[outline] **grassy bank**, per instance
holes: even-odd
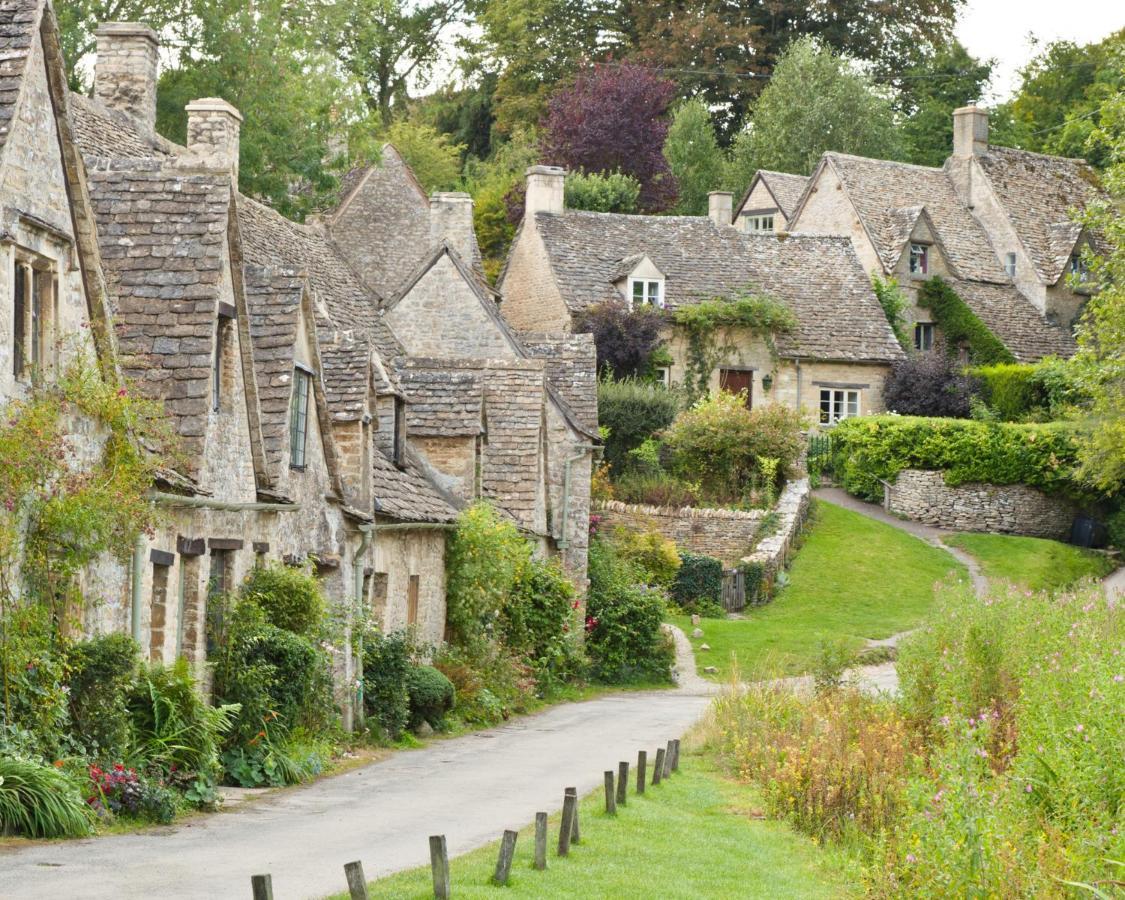
[[[860,650],[866,639],[879,639],[915,627],[933,605],[935,583],[955,574],[964,576],[964,570],[949,554],[893,527],[823,501],[816,501],[813,522],[789,570],[789,581],[770,604],[747,610],[743,619],[703,620],[704,638],[692,640],[698,666],[716,665],[719,679],[728,676],[733,656],[745,677],[758,678],[807,673],[815,665],[822,643],[841,641],[854,651]],[[672,618],[690,636],[692,628],[688,616]],[[703,642],[711,646],[709,651],[698,650]]]
[[[845,857],[836,851],[824,851],[783,824],[762,820],[756,791],[721,776],[705,758],[685,753],[678,774],[639,797],[630,790],[628,804],[614,817],[605,815],[601,791],[586,797],[581,806],[582,840],[565,859],[555,856],[559,817],[550,820],[548,870],[541,872],[533,868],[533,827],[521,830],[508,887],[499,889],[489,883],[496,863],[498,843],[451,861],[452,893],[459,898],[642,898],[759,897],[773,900],[846,897],[859,892]],[[371,898],[432,898],[431,872],[426,866],[371,883]]]
[[[965,551],[978,560],[985,576],[991,579],[1004,579],[1032,590],[1054,590],[1071,585],[1085,577],[1102,578],[1115,568],[1110,559],[1104,555],[1056,541],[1030,537],[993,534],[977,534],[963,533],[944,538],[944,542]]]

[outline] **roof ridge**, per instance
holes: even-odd
[[[894,160],[889,160],[872,157],[868,157],[834,151],[825,151],[825,156],[836,159],[848,159],[891,166],[921,170],[937,174],[944,174],[944,169],[940,167],[934,167]]]

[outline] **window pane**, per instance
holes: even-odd
[[[298,369],[294,371],[293,388],[290,415],[290,465],[297,467],[305,466],[305,451],[307,428],[309,377],[304,371]]]
[[[830,396],[830,391],[826,390],[820,390],[820,422],[825,424],[830,422],[831,405]]]
[[[632,296],[635,301],[643,302],[644,298],[644,282],[638,280],[632,282]]]
[[[26,305],[26,267],[18,262],[15,268],[14,287],[14,316],[13,327],[14,339],[13,374],[17,377],[21,377],[25,365]]]
[[[847,416],[859,416],[859,393],[856,391],[849,391],[847,394]]]

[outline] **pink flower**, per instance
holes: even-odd
[[[1079,733],[1085,732],[1084,731],[1084,725],[1080,723],[1075,726],[1075,731]]]
[[[906,862],[909,864],[913,864],[917,862],[916,856],[912,853],[908,853],[905,858]]]

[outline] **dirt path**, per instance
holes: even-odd
[[[687,657],[678,659],[681,688],[666,691],[625,693],[557,707],[490,730],[442,741],[300,788],[277,792],[231,811],[141,833],[65,842],[27,844],[0,850],[0,897],[10,900],[51,897],[100,898],[248,898],[252,873],[271,873],[276,900],[317,897],[345,889],[343,863],[360,859],[369,878],[428,863],[428,835],[445,833],[451,854],[461,854],[498,838],[505,828],[519,828],[533,820],[535,811],[559,809],[565,787],[577,786],[581,795],[602,785],[602,773],[646,748],[650,755],[671,738],[680,736],[703,714],[714,686],[696,677],[689,646]]]

